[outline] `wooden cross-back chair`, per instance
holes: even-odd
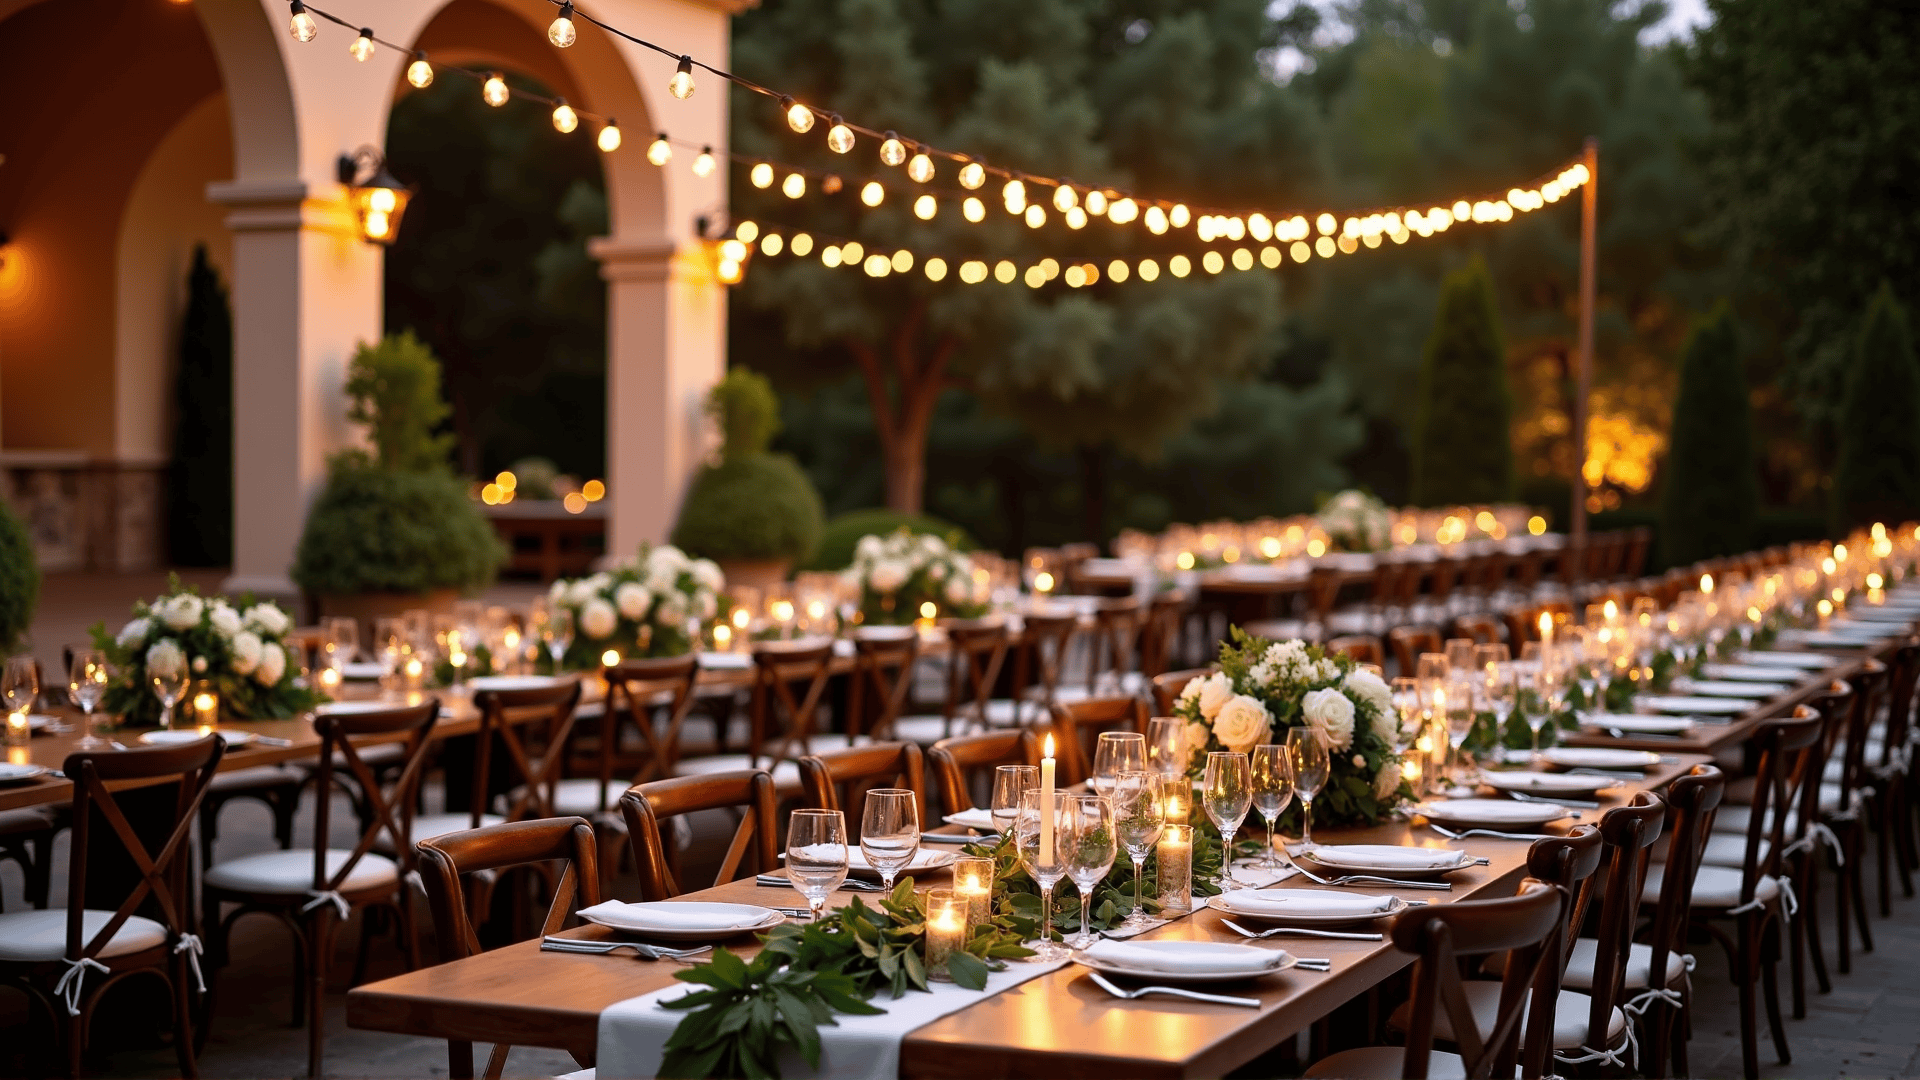
[[[191,921],[188,882],[192,825],[224,753],[224,741],[212,735],[185,745],[69,755],[61,768],[74,785],[66,910],[34,910],[0,915],[0,978],[27,991],[30,1023],[36,1010],[44,1010],[45,1031],[58,1033],[39,1045],[66,1051],[53,1069],[77,1077],[95,1009],[107,989],[141,973],[156,976],[168,985],[173,1013],[175,1050],[182,1075],[195,1076],[192,994],[205,988],[199,980],[201,946]],[[111,910],[89,906],[88,866],[101,864],[95,846],[123,856],[139,879]],[[130,819],[115,786],[143,782],[171,782],[174,792],[168,818],[158,822],[136,810],[139,826]],[[137,795],[148,808],[166,795],[156,786]]]
[[[1914,771],[1908,744],[1916,686],[1920,681],[1920,644],[1910,639],[1896,648],[1888,660],[1889,676],[1884,727],[1879,731],[1879,751],[1869,765],[1879,862],[1879,898],[1883,917],[1890,915],[1891,891],[1888,875],[1890,853],[1901,879],[1903,894],[1908,897],[1916,895],[1911,874],[1920,859],[1920,850],[1916,850],[1911,793]]]
[[[599,904],[601,895],[595,834],[591,824],[577,816],[530,821],[512,822],[426,839],[417,844],[418,868],[431,910],[440,963],[471,957],[482,951],[464,884],[468,876],[533,865],[565,864],[539,932],[543,936],[562,930],[573,911]],[[449,1039],[449,1076],[454,1080],[470,1080],[474,1075],[471,1041]],[[491,1048],[483,1075],[488,1080],[498,1080],[511,1047],[501,1042]]]
[[[1149,602],[1139,641],[1140,673],[1150,678],[1164,672],[1181,659],[1182,631],[1190,604],[1184,592],[1177,589],[1167,589],[1155,594]]]
[[[1117,693],[1126,690],[1126,675],[1134,669],[1144,614],[1138,600],[1131,597],[1102,599],[1096,609],[1088,656],[1087,690],[1090,694]]]
[[[476,802],[486,799],[485,781],[491,774],[491,759],[496,742],[503,751],[515,786],[508,794],[505,821],[554,816],[553,800],[566,760],[566,750],[576,719],[583,686],[580,680],[570,680],[553,686],[518,689],[482,690],[474,694],[474,705],[482,717],[476,756]],[[483,823],[476,818],[484,809],[476,806],[473,828]]]
[[[1155,676],[1150,681],[1153,716],[1170,716],[1179,696],[1189,682],[1196,678],[1204,678],[1212,673],[1212,668],[1197,668],[1165,672]]]
[[[1423,625],[1393,627],[1388,633],[1388,642],[1393,652],[1400,676],[1411,677],[1416,674],[1418,657],[1423,653],[1440,652],[1442,647],[1442,638],[1438,627]]]
[[[733,810],[741,815],[713,884],[719,886],[735,879],[747,854],[755,856],[755,872],[772,872],[779,866],[775,790],[772,775],[761,768],[687,776],[650,782],[629,790],[620,798],[619,807],[626,824],[634,860],[640,875],[643,899],[650,901],[670,900],[685,891],[680,884],[679,846],[666,835],[665,824],[682,815],[707,810]]]
[[[848,735],[853,737],[864,733],[875,739],[889,739],[911,693],[915,666],[919,653],[919,634],[913,627],[858,627],[852,634],[855,662],[848,689]]]
[[[757,642],[752,651],[754,674],[750,715],[751,726],[749,762],[755,766],[793,759],[809,753],[823,696],[831,675],[832,643],[826,639],[802,639],[793,641]],[[778,737],[768,744],[777,725]],[[796,696],[794,688],[803,685],[804,689]]]
[[[1857,927],[1864,950],[1873,950],[1863,872],[1865,831],[1873,778],[1866,763],[1866,747],[1876,705],[1886,687],[1889,672],[1885,664],[1870,657],[1846,682],[1851,694],[1826,694],[1811,700],[1827,722],[1820,754],[1822,765],[1802,795],[1802,807],[1837,837],[1835,920],[1839,972],[1851,973],[1850,927]],[[1808,881],[1800,891],[1811,894],[1817,886],[1812,882],[1821,860],[1807,857],[1792,868]],[[1825,781],[1829,775],[1838,777],[1831,785]],[[1882,880],[1885,884],[1886,868],[1882,866]],[[1840,767],[1830,770],[1828,762]]]
[[[1581,919],[1571,922],[1565,987],[1586,993],[1590,1002],[1586,1020],[1587,1041],[1578,1048],[1557,1055],[1562,1064],[1575,1066],[1595,1061],[1618,1065],[1615,1045],[1598,1033],[1611,1033],[1616,1016],[1624,1029],[1658,994],[1647,996],[1651,975],[1643,978],[1635,968],[1633,935],[1645,875],[1646,855],[1662,834],[1667,807],[1657,794],[1642,791],[1628,805],[1614,808],[1603,814],[1598,832],[1603,842],[1604,871],[1594,937],[1581,938]],[[1660,991],[1666,991],[1670,981],[1664,973],[1657,981]],[[1632,1002],[1625,997],[1629,990],[1639,993]]]
[[[1010,635],[1005,622],[997,617],[975,620],[954,620],[945,626],[949,644],[946,697],[943,706],[944,728],[942,738],[964,733],[970,727],[976,730],[987,727],[989,706],[1009,649]]]
[[[1716,766],[1702,764],[1677,779],[1664,791],[1667,814],[1663,830],[1667,839],[1664,879],[1657,889],[1649,889],[1643,864],[1640,909],[1651,910],[1651,922],[1644,935],[1649,989],[1664,975],[1666,987],[1677,990],[1679,997],[1659,996],[1649,1001],[1649,1009],[1660,1009],[1660,1016],[1650,1023],[1643,1018],[1643,1027],[1651,1029],[1651,1054],[1643,1054],[1642,1067],[1650,1077],[1664,1076],[1670,1063],[1676,1076],[1688,1076],[1685,1029],[1691,1000],[1686,947],[1690,924],[1694,882],[1726,784],[1724,775]]]
[[[1384,667],[1385,659],[1385,650],[1379,638],[1372,635],[1347,635],[1333,638],[1325,643],[1324,649],[1327,654],[1348,656],[1358,663],[1368,663]]]
[[[866,745],[802,757],[799,764],[805,801],[810,808],[843,811],[851,823],[857,821],[864,805],[865,792],[878,788],[904,788],[914,793],[917,812],[923,827],[928,823],[923,751],[916,743],[896,742]]]
[[[277,918],[292,931],[297,945],[293,1022],[308,1024],[308,1075],[320,1076],[324,1045],[325,995],[337,923],[345,922],[357,908],[390,916],[411,969],[417,956],[406,875],[412,868],[411,815],[440,707],[437,697],[417,705],[362,713],[322,713],[313,720],[319,738],[313,850],[274,852],[221,862],[205,871],[202,889],[205,925],[217,929],[214,954],[224,960],[233,924],[245,914],[260,913]],[[336,786],[357,795],[367,820],[353,849],[330,847],[331,794]],[[402,737],[408,748],[400,778],[383,789],[356,740],[390,741]],[[363,929],[352,982],[362,981],[374,927],[370,924]],[[393,858],[374,852],[376,843],[385,839]],[[222,920],[218,916],[223,903],[238,905]],[[343,782],[337,771],[352,777],[353,785]]]
[[[1471,614],[1458,617],[1453,622],[1454,636],[1471,638],[1477,645],[1495,644],[1500,642],[1502,630],[1500,620],[1493,615],[1483,614]]]
[[[1145,703],[1133,695],[1108,698],[1093,698],[1056,705],[1051,713],[1058,744],[1056,748],[1060,760],[1065,784],[1083,783],[1090,775],[1098,735],[1108,731],[1124,731],[1145,734],[1148,716]]]
[[[1515,1076],[1534,1079],[1544,1075],[1554,1001],[1559,985],[1555,939],[1566,918],[1567,896],[1562,888],[1528,877],[1513,898],[1448,903],[1410,909],[1395,919],[1389,935],[1396,949],[1416,957],[1404,1047],[1367,1047],[1340,1052],[1310,1066],[1304,1075],[1314,1078],[1405,1078],[1421,1080],[1436,1074],[1478,1078]],[[1462,974],[1463,958],[1506,952],[1494,1017],[1483,1034],[1478,1026]],[[1464,1033],[1456,1054],[1433,1049],[1442,1022]]]
[[[1072,612],[1036,612],[1023,615],[1022,644],[1016,655],[1016,682],[1028,683],[1021,687],[1021,702],[1010,722],[1018,724],[1025,720],[1024,711],[1030,702],[1037,704],[1037,713],[1043,717],[1059,699],[1060,680],[1072,641],[1078,627],[1078,615]]]
[[[571,784],[592,796],[588,816],[605,814],[625,787],[672,775],[679,758],[681,729],[695,702],[699,667],[697,655],[690,653],[682,656],[627,659],[602,671],[607,688],[600,727],[597,787],[588,788],[573,781],[561,781],[560,787],[572,792]],[[637,772],[615,789],[612,771],[620,755],[619,720],[624,715],[631,718],[640,735],[644,760]],[[556,813],[582,813],[577,798],[563,798],[556,793]],[[653,722],[656,709],[663,707],[666,713],[663,731]]]
[[[928,767],[940,792],[944,814],[952,815],[975,807],[973,777],[980,772],[1001,765],[1039,765],[1039,743],[1032,730],[1023,728],[942,739],[927,752]]]

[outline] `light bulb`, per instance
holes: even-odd
[[[944,279],[948,272],[948,264],[938,256],[928,260],[924,265],[924,272],[930,281],[938,282]]]
[[[978,223],[984,220],[985,214],[984,203],[978,197],[970,196],[965,198],[962,205],[963,215],[969,222]]]
[[[871,277],[877,278],[887,276],[892,270],[891,262],[886,257],[876,253],[867,257],[862,264],[864,271]]]
[[[597,145],[601,151],[610,153],[618,149],[622,141],[620,132],[615,122],[610,118],[598,134]]]
[[[1225,263],[1223,258],[1219,252],[1210,250],[1205,253],[1202,259],[1202,264],[1207,273],[1218,274],[1223,270]]]
[[[1184,278],[1190,273],[1191,267],[1190,260],[1184,255],[1174,255],[1169,260],[1169,269],[1176,278]]]
[[[657,166],[665,166],[672,158],[672,149],[664,132],[661,132],[649,145],[646,156],[651,163]]]
[[[1151,259],[1143,259],[1139,265],[1138,272],[1141,279],[1146,282],[1156,281],[1159,276],[1160,269],[1156,261]]]
[[[888,131],[885,135],[879,151],[879,156],[883,163],[889,166],[898,166],[906,160],[906,148],[894,132]]]
[[[869,207],[877,207],[883,202],[885,195],[885,189],[876,181],[868,181],[861,189],[860,198],[863,204]]]
[[[840,247],[842,261],[850,265],[860,264],[866,255],[863,247],[858,241],[849,241]]]
[[[685,100],[693,95],[695,86],[692,70],[692,62],[689,56],[684,55],[680,57],[676,71],[669,81],[668,88],[671,95],[678,99]]]
[[[774,178],[774,171],[771,165],[765,162],[755,163],[750,171],[749,178],[754,187],[762,189],[770,187]]]
[[[431,85],[434,78],[433,68],[426,58],[424,53],[417,53],[407,69],[407,78],[410,84],[416,88],[423,89]]]
[[[1104,215],[1108,208],[1108,201],[1106,196],[1103,192],[1096,190],[1090,190],[1083,200],[1086,211],[1089,215],[1098,216]]]
[[[1129,266],[1124,260],[1114,259],[1108,264],[1107,273],[1110,279],[1117,283],[1125,282],[1129,275],[1130,270]]]
[[[789,126],[795,133],[806,133],[814,126],[815,118],[811,109],[804,105],[796,102],[790,97],[782,97],[781,102]]]
[[[789,243],[789,248],[795,256],[804,257],[811,253],[814,243],[810,235],[806,233],[799,233],[792,237]]]
[[[1235,269],[1242,271],[1250,270],[1254,262],[1254,257],[1251,251],[1245,248],[1238,248],[1233,252],[1231,260]]]
[[[854,147],[855,139],[852,130],[840,120],[837,114],[831,117],[831,124],[827,139],[827,145],[832,151],[842,154],[848,153]]]
[[[1017,214],[1022,212],[1025,207],[1025,188],[1023,182],[1017,179],[1010,179],[1003,187],[1003,201],[1008,211]]]
[[[1074,188],[1066,184],[1060,184],[1056,189],[1052,200],[1055,209],[1063,213],[1077,205],[1078,201],[1077,194]]]
[[[993,269],[993,275],[996,280],[1004,284],[1009,284],[1014,281],[1018,273],[1017,268],[1012,261],[1003,259],[997,262]]]
[[[488,105],[495,107],[503,106],[509,99],[510,91],[501,74],[497,72],[489,74],[483,85],[483,98]]]
[[[1116,224],[1128,224],[1139,216],[1138,204],[1130,198],[1123,198],[1111,203],[1108,208],[1107,213],[1109,220]]]
[[[931,157],[922,149],[913,155],[907,166],[907,173],[912,180],[918,183],[926,183],[932,180],[935,174],[935,168]]]
[[[1149,231],[1156,235],[1164,234],[1168,227],[1167,215],[1161,207],[1155,205],[1149,207],[1145,213],[1145,224]]]
[[[760,235],[760,229],[756,222],[749,220],[743,220],[736,223],[734,229],[734,235],[741,241],[750,243]]]
[[[805,195],[806,185],[804,175],[797,173],[789,173],[782,182],[782,191],[789,199],[797,199]]]
[[[1337,222],[1333,215],[1324,212],[1317,217],[1316,226],[1321,235],[1331,235],[1337,226]]]
[[[896,273],[905,273],[911,270],[914,262],[914,258],[911,252],[904,249],[895,251],[890,260],[892,268]]]
[[[964,188],[971,190],[976,190],[983,186],[985,179],[985,169],[980,163],[969,161],[960,168],[958,175],[959,181]]]
[[[712,175],[717,170],[717,162],[713,155],[710,147],[703,147],[700,155],[696,158],[692,168],[695,175],[702,178]]]
[[[363,62],[370,58],[374,51],[374,44],[371,30],[363,27],[356,38],[350,46],[350,53],[356,61]]]
[[[914,215],[922,220],[930,220],[937,214],[937,200],[931,194],[923,194],[916,198],[913,207]]]
[[[290,3],[291,15],[289,26],[290,32],[297,41],[304,43],[313,41],[317,34],[317,24],[311,15],[307,13],[304,5],[296,0]]]
[[[551,115],[553,126],[560,133],[567,134],[576,130],[578,126],[578,116],[575,110],[562,98],[555,98],[555,106]]]
[[[761,246],[763,253],[769,256],[776,256],[780,254],[784,246],[783,239],[778,233],[765,235],[761,242]]]
[[[1169,222],[1173,228],[1185,228],[1191,220],[1190,210],[1183,204],[1176,204],[1169,213]]]
[[[1064,218],[1069,228],[1077,230],[1083,228],[1089,219],[1087,213],[1082,207],[1076,206],[1066,211]]]
[[[1046,222],[1046,213],[1044,208],[1038,204],[1030,204],[1025,209],[1024,215],[1026,224],[1031,228],[1041,228]]]
[[[836,174],[829,174],[821,181],[821,188],[823,192],[830,195],[838,193],[843,188],[843,180]]]
[[[561,48],[571,47],[578,38],[572,19],[574,5],[570,2],[560,4],[560,11],[548,27],[548,37],[552,44]]]

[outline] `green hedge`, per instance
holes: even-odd
[[[1497,502],[1513,496],[1514,476],[1510,435],[1511,400],[1505,356],[1489,273],[1484,262],[1477,257],[1444,280],[1433,327],[1425,345],[1412,436],[1411,502],[1422,507]]]
[[[691,555],[719,560],[784,558],[798,562],[813,554],[823,534],[825,510],[819,495],[795,461],[789,455],[762,453],[725,459],[700,471],[692,481],[671,540]]]
[[[938,536],[959,550],[975,550],[979,545],[959,526],[927,515],[909,514],[883,508],[873,508],[853,511],[837,516],[827,523],[819,545],[812,558],[798,569],[813,570],[842,570],[851,564],[855,548],[861,537],[871,534],[884,535],[904,527],[913,533]]]
[[[308,515],[291,576],[304,590],[316,594],[351,594],[369,592],[421,593],[449,588],[472,592],[491,584],[508,553],[492,526],[470,498],[461,479],[442,472],[394,472],[337,462],[325,488]]]
[[[1755,456],[1749,391],[1731,314],[1724,302],[1693,326],[1684,349],[1677,396],[1674,403],[1661,497],[1660,553],[1663,565],[1674,566],[1751,550],[1759,500],[1758,468]]]
[[[1920,514],[1920,374],[1906,313],[1885,283],[1871,301],[1854,350],[1838,430],[1840,444],[1832,491],[1831,524],[1835,538],[1843,536],[1854,528],[1879,520],[1893,526]]]
[[[31,538],[25,526],[4,501],[0,501],[0,654],[10,653],[23,643],[35,612],[41,579]]]

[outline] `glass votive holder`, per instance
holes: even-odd
[[[948,958],[957,950],[964,950],[968,932],[968,915],[967,900],[950,889],[936,888],[926,893],[925,904],[926,916],[925,965],[929,981],[952,981],[947,969]]]
[[[1156,850],[1159,900],[1164,912],[1183,913],[1192,910],[1192,859],[1194,832],[1193,826],[1169,824],[1164,828]]]
[[[960,856],[952,866],[953,893],[966,902],[969,933],[975,928],[987,924],[992,918],[992,888],[994,880],[994,860],[988,857]]]
[[[29,744],[31,731],[27,712],[23,710],[6,713],[6,745],[10,747],[24,747]]]

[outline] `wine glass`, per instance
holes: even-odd
[[[1043,925],[1040,940],[1032,946],[1034,962],[1056,961],[1066,957],[1069,951],[1051,940],[1052,889],[1067,872],[1070,851],[1076,841],[1073,832],[1074,818],[1068,811],[1068,793],[1055,791],[1050,805],[1042,806],[1042,791],[1036,787],[1021,793],[1014,828],[1017,847],[1022,863],[1041,890],[1043,905]]]
[[[1188,755],[1185,740],[1186,721],[1178,717],[1153,717],[1149,721],[1146,743],[1147,765],[1150,770],[1163,777],[1183,776],[1188,766]]]
[[[839,810],[801,809],[793,811],[789,825],[786,868],[789,880],[807,901],[814,921],[821,918],[827,897],[844,882],[848,874],[849,860],[844,817]]]
[[[561,669],[563,657],[570,647],[575,631],[573,613],[567,608],[556,606],[550,610],[540,630],[540,636],[551,658],[556,672]]]
[[[149,677],[154,692],[164,706],[160,725],[163,729],[171,730],[173,726],[173,709],[185,694],[189,681],[187,670],[183,666],[179,669],[164,673],[158,673],[149,668]]]
[[[1281,865],[1274,849],[1276,822],[1292,800],[1294,787],[1291,759],[1285,746],[1277,744],[1263,744],[1254,746],[1249,757],[1254,807],[1267,823],[1267,851],[1263,866],[1270,871],[1276,871]]]
[[[398,672],[408,650],[404,619],[382,615],[374,620],[373,640],[370,644],[382,667],[383,677],[389,678]]]
[[[1495,746],[1499,746],[1504,736],[1506,725],[1515,705],[1517,690],[1514,686],[1509,648],[1501,642],[1476,646],[1474,656],[1474,668],[1479,680],[1476,690],[1480,695],[1487,709],[1495,714]]]
[[[1107,796],[1078,794],[1070,797],[1066,808],[1072,820],[1073,843],[1069,852],[1067,875],[1075,884],[1081,900],[1080,930],[1071,943],[1073,948],[1084,949],[1092,945],[1099,937],[1089,929],[1090,903],[1095,887],[1105,878],[1111,869],[1117,853],[1114,805]]]
[[[358,621],[351,617],[333,616],[325,620],[327,666],[337,671],[343,670],[345,665],[354,661],[358,653]]]
[[[69,675],[69,688],[72,699],[83,711],[81,736],[74,748],[80,751],[95,751],[107,749],[112,745],[109,740],[93,735],[92,714],[104,696],[111,676],[105,654],[97,650],[82,650],[74,653]]]
[[[920,823],[915,793],[908,789],[877,788],[867,791],[861,829],[860,844],[869,864],[881,875],[884,890],[891,892],[896,875],[914,859],[920,844]]]
[[[39,691],[37,666],[32,656],[20,655],[8,658],[5,664],[4,673],[0,673],[0,697],[9,712],[30,713],[38,697]]]
[[[1116,776],[1113,796],[1115,833],[1133,862],[1135,889],[1133,910],[1122,926],[1135,929],[1143,928],[1155,922],[1142,907],[1142,879],[1145,859],[1158,841],[1166,823],[1166,806],[1160,795],[1161,778],[1152,772],[1123,772]]]
[[[1396,752],[1403,753],[1417,736],[1421,722],[1424,718],[1425,707],[1418,678],[1399,676],[1393,679],[1390,688],[1391,699],[1399,721],[1397,737],[1392,741]]]
[[[1210,752],[1202,779],[1202,796],[1204,808],[1209,818],[1221,833],[1223,842],[1220,884],[1223,890],[1231,888],[1233,881],[1232,870],[1234,837],[1250,808],[1253,796],[1249,762],[1246,754],[1234,752]]]
[[[1000,765],[995,770],[991,807],[991,815],[997,829],[1004,835],[1011,828],[1018,813],[1021,793],[1039,788],[1039,767],[1023,765]]]
[[[1108,796],[1112,794],[1115,775],[1121,772],[1144,770],[1146,760],[1146,743],[1143,735],[1133,732],[1101,732],[1098,737],[1092,770],[1087,784],[1099,795]]]
[[[1416,676],[1424,683],[1444,681],[1451,672],[1446,654],[1437,652],[1420,653],[1417,662]]]
[[[1303,807],[1302,848],[1309,851],[1314,847],[1311,836],[1312,803],[1327,781],[1330,768],[1330,759],[1327,747],[1315,730],[1305,727],[1296,727],[1289,730],[1286,743],[1293,771],[1295,793]]]
[[[1459,673],[1475,668],[1476,644],[1472,638],[1453,638],[1445,641],[1444,652],[1447,659],[1450,673]]]
[[[1456,773],[1467,771],[1465,746],[1472,733],[1477,715],[1475,711],[1476,687],[1474,680],[1461,673],[1447,681],[1444,691],[1444,713]]]

